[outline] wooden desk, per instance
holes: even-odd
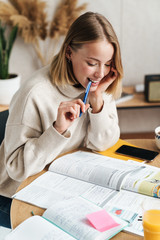
[[[27,203],[22,202],[18,200],[14,199],[12,202],[11,211],[11,224],[13,229],[26,219],[30,217],[31,217],[31,213],[32,211],[37,215],[42,215],[44,211],[45,210]],[[129,142],[138,146],[146,148],[151,150],[155,150],[158,151],[157,146],[156,148],[155,142],[154,140],[136,139],[134,140],[126,140]],[[121,232],[111,239],[116,240],[141,240],[144,238],[143,237],[123,232]],[[23,188],[33,181],[33,180],[47,171],[47,170],[48,169],[44,170],[40,173],[28,178],[22,183],[18,189],[19,190]],[[160,156],[158,155],[152,164],[153,165],[159,167],[160,167]]]
[[[127,101],[117,104],[117,109],[132,109],[151,108],[155,108],[159,107],[160,109],[160,102],[152,103],[146,101],[145,99],[144,92],[136,93],[136,92],[133,86],[129,86],[131,87],[124,87],[123,89],[125,92],[133,94],[133,98]]]

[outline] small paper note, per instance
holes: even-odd
[[[109,214],[110,213],[107,213],[105,209],[102,209],[102,210],[89,214],[86,216],[87,218],[93,226],[95,228],[99,231],[102,232],[110,229],[119,225]]]

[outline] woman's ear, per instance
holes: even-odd
[[[68,45],[66,49],[66,58],[69,60],[67,61],[71,61],[71,53],[72,55],[71,47]]]

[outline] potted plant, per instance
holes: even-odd
[[[24,38],[24,43],[30,44],[33,48],[38,57],[38,65],[45,65],[51,62],[51,59],[56,50],[57,46],[61,40],[61,36],[63,38],[72,22],[79,16],[80,12],[84,10],[87,4],[82,4],[81,6],[77,6],[78,0],[61,0],[57,7],[56,13],[53,16],[52,20],[48,21],[47,13],[46,11],[47,1],[41,0],[30,1],[26,0],[21,1],[13,0],[9,0],[6,2],[0,0],[0,20],[7,26],[11,27],[12,31],[8,37],[8,41],[3,39],[5,39],[4,36],[5,30],[1,25],[1,37],[0,35],[1,43],[1,47],[0,54],[5,52],[7,46],[9,46],[7,55],[8,63],[5,63],[0,71],[6,71],[9,66],[9,59],[12,47],[17,35],[17,30],[20,37]],[[9,104],[11,98],[7,97],[7,90],[11,91],[15,87],[17,91],[16,83],[11,87],[11,82],[13,82],[13,78],[8,80],[0,80],[0,90],[3,89],[0,93],[0,104]],[[44,51],[45,44],[45,40],[47,40],[47,50],[49,47],[50,51]],[[10,80],[10,85],[4,88],[3,85]],[[0,66],[2,66],[2,60],[0,55]],[[7,73],[5,75],[11,76],[11,74]],[[4,57],[3,61],[5,62],[6,58]],[[5,98],[8,98],[8,101],[6,102]],[[49,55],[52,51],[52,56]],[[0,74],[0,78],[3,78]],[[41,43],[44,42],[44,44]]]
[[[9,104],[14,94],[18,89],[20,85],[20,76],[19,76],[16,74],[10,74],[9,69],[9,62],[12,49],[14,43],[17,35],[18,30],[18,26],[16,26],[12,27],[10,31],[6,27],[7,26],[2,26],[1,21],[0,24],[0,104],[7,105]]]

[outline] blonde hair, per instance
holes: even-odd
[[[74,76],[72,68],[72,64],[67,61],[66,55],[67,47],[70,46],[74,50],[81,48],[83,44],[102,40],[106,39],[110,43],[113,45],[114,49],[113,61],[116,69],[118,73],[116,80],[110,85],[106,92],[110,94],[115,98],[117,98],[120,96],[122,89],[122,85],[121,80],[123,76],[123,70],[119,43],[116,35],[111,24],[105,17],[100,14],[91,12],[86,12],[75,20],[69,29],[63,44],[59,52],[53,59],[50,69],[51,78],[53,83],[58,86],[68,84],[73,85],[78,83]]]

